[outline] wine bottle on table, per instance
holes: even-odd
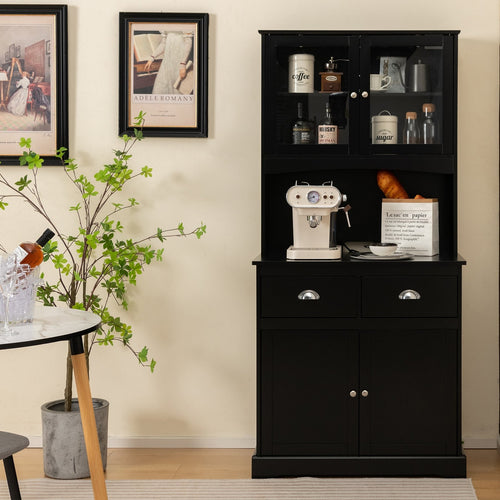
[[[43,260],[43,246],[54,236],[54,232],[47,228],[42,235],[37,239],[35,243],[31,242],[23,242],[12,252],[18,256],[18,261],[22,264],[28,264],[32,269],[40,265]]]

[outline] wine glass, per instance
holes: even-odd
[[[8,324],[9,308],[9,302],[17,289],[29,272],[29,266],[18,264],[17,256],[13,254],[6,254],[4,255],[0,255],[0,292],[3,298],[4,314],[3,313],[4,319],[3,325],[0,329],[0,334],[7,335],[9,336],[16,333]]]

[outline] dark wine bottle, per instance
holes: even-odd
[[[312,125],[307,119],[304,114],[303,105],[301,102],[298,102],[297,107],[297,116],[292,126],[292,144],[311,144],[313,141],[313,130]]]

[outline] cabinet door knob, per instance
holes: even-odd
[[[355,390],[351,390],[349,394],[351,398],[355,398],[357,396],[357,392]]]
[[[367,91],[363,91],[361,95],[363,98],[367,98],[369,94]]]
[[[319,293],[313,290],[302,290],[298,295],[298,299],[301,300],[318,300],[321,298],[320,297]]]
[[[368,396],[368,392],[367,390],[363,390],[361,393],[362,397],[366,397],[365,398]]]
[[[357,93],[353,91],[354,92],[351,92],[350,96],[352,99],[356,99],[358,95],[357,94]]]
[[[406,289],[408,290],[403,290],[397,297],[401,300],[418,300],[422,297],[421,296],[417,291],[410,289]]]

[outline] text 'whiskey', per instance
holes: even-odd
[[[337,126],[333,124],[330,107],[329,103],[326,103],[325,114],[321,122],[318,126],[318,144],[337,144]]]

